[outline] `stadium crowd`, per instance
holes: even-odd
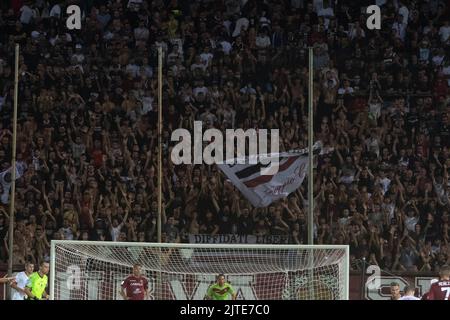
[[[14,1],[0,3],[0,166],[3,171],[0,175],[0,261],[8,258],[7,238],[9,201],[14,83],[14,43],[21,44],[17,152],[19,178],[16,185],[13,263],[22,264],[28,260],[38,264],[48,258],[50,239],[68,239],[130,241],[155,241],[157,208],[157,47],[162,46],[164,52],[163,123],[163,195],[164,199],[163,242],[187,242],[189,234],[223,234],[288,235],[291,243],[306,243],[306,182],[286,199],[273,203],[266,208],[254,208],[214,165],[174,166],[170,160],[172,130],[181,127],[192,129],[194,120],[202,120],[205,128],[280,128],[282,150],[307,147],[308,47],[314,47],[314,85],[315,139],[334,149],[332,153],[319,157],[315,171],[315,239],[318,244],[351,244],[351,268],[360,269],[362,259],[390,271],[437,271],[441,265],[450,263],[449,224],[450,192],[449,176],[450,160],[450,9],[444,1],[377,0],[382,13],[381,30],[367,30],[365,8],[374,1],[234,0],[156,0]],[[83,13],[82,30],[67,30],[65,7],[70,3],[80,4]]]

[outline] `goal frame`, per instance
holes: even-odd
[[[350,254],[349,249],[349,245],[297,245],[273,244],[269,245],[265,244],[201,244],[179,243],[162,243],[140,242],[124,242],[102,241],[61,240],[51,240],[50,259],[50,300],[54,299],[56,277],[55,276],[55,266],[56,256],[55,258],[56,246],[59,244],[70,244],[112,246],[121,247],[143,247],[147,246],[157,248],[178,248],[182,249],[205,248],[203,249],[212,248],[210,249],[217,248],[228,249],[232,248],[249,249],[302,249],[310,250],[319,249],[340,249],[345,251],[345,260],[343,264],[344,284],[344,295],[343,300],[349,300],[349,258]],[[310,264],[314,264],[312,260]]]

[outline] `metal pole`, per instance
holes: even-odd
[[[50,261],[50,300],[55,300],[55,296],[56,274],[56,265],[55,267],[56,261],[56,243],[53,241],[51,241]]]
[[[366,261],[364,256],[362,259],[361,282],[361,292],[360,299],[363,300],[364,300],[364,297],[366,285],[365,275],[366,267]]]
[[[313,80],[313,48],[309,47],[309,78],[308,87],[309,91],[308,96],[308,144],[308,160],[309,164],[308,175],[308,245],[314,245],[314,209],[313,178],[313,156],[314,158],[313,149]],[[314,249],[310,249],[310,254],[309,258],[310,262],[309,277],[309,299],[311,300],[315,299],[314,280]]]
[[[162,49],[161,45],[158,49],[158,193],[158,206],[157,229],[157,242],[161,244],[161,226],[162,204]]]
[[[160,45],[158,48],[158,192],[158,206],[157,229],[157,242],[160,243],[162,242],[162,218],[161,220],[162,212],[162,88],[163,84],[162,83],[163,79],[162,74],[162,62],[163,56],[162,48]],[[156,299],[163,299],[162,284],[162,271],[161,273],[162,265],[162,251],[159,247],[159,270],[157,276],[157,285],[155,295]]]
[[[8,275],[11,276],[13,271],[13,250],[14,240],[13,236],[14,230],[14,217],[15,195],[16,164],[16,148],[17,126],[17,116],[18,94],[18,84],[19,62],[19,44],[16,44],[15,49],[15,68],[14,91],[14,100],[13,123],[13,130],[12,153],[11,182],[11,197],[9,219],[9,246],[8,269]],[[11,300],[11,289],[12,288],[8,287],[8,295]]]
[[[309,83],[308,118],[308,158],[309,162],[308,183],[308,223],[309,221],[308,230],[308,244],[314,244],[314,209],[313,178],[313,113],[313,48],[309,48]]]

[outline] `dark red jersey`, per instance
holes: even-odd
[[[141,276],[142,277],[136,277],[132,275],[126,278],[122,283],[122,287],[126,290],[127,297],[131,300],[144,300],[144,293],[147,291],[148,287],[148,281],[145,277]]]
[[[439,280],[439,282],[437,282],[431,285],[430,289],[427,296],[428,300],[450,300],[450,280]]]

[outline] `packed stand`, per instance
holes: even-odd
[[[82,29],[70,31],[66,26],[65,6],[62,1],[25,1],[23,6],[0,5],[0,140],[1,190],[0,237],[5,240],[0,250],[0,260],[7,261],[7,233],[9,200],[11,154],[14,75],[14,43],[21,44],[17,152],[19,167],[15,203],[14,264],[30,260],[37,263],[48,258],[50,239],[110,240],[115,241],[156,241],[157,193],[157,47],[162,46],[164,52],[163,137],[163,242],[187,242],[189,234],[219,234],[288,235],[291,243],[306,243],[307,182],[288,198],[264,208],[254,208],[214,165],[174,166],[170,160],[171,132],[178,127],[192,129],[194,120],[203,120],[203,128],[280,128],[282,151],[307,147],[308,47],[314,46],[314,85],[315,139],[334,149],[332,153],[319,157],[315,171],[315,242],[321,244],[351,244],[351,269],[359,269],[363,260],[391,271],[435,271],[444,263],[450,263],[449,227],[450,79],[450,12],[444,1],[381,1],[382,30],[367,30],[365,7],[373,1],[331,1],[217,1],[105,1],[83,1]]]

